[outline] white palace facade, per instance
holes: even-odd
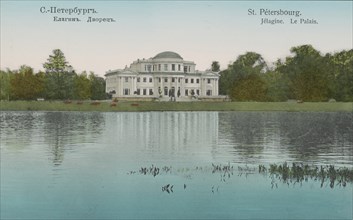
[[[106,72],[106,92],[113,94],[114,98],[128,99],[129,98],[159,98],[174,97],[178,100],[188,98],[210,98],[218,96],[219,73],[210,70],[202,71],[195,70],[196,64],[192,61],[185,61],[178,53],[167,51],[158,54],[152,58],[146,59],[139,59],[133,62],[130,66],[123,69],[110,70]]]

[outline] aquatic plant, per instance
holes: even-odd
[[[335,168],[334,165],[318,166],[305,164],[301,163],[292,163],[292,166],[289,166],[286,162],[280,165],[274,164],[270,164],[268,171],[264,165],[259,165],[259,173],[267,174],[268,172],[272,179],[278,179],[284,183],[302,183],[303,181],[307,182],[309,178],[320,182],[322,188],[325,182],[329,182],[330,187],[334,188],[335,184],[341,186],[345,187],[349,183],[353,183],[353,170],[345,167]]]
[[[194,168],[185,167],[176,169],[173,169],[172,166],[164,166],[158,167],[153,164],[148,167],[142,167],[137,171],[131,171],[127,173],[130,175],[136,174],[145,175],[149,175],[155,177],[159,175],[164,175],[171,174],[176,175],[180,174],[187,179],[191,179],[191,176],[197,172],[216,174],[220,174],[220,182],[225,182],[231,178],[235,171],[240,176],[245,175],[246,177],[249,175],[260,174],[270,178],[272,188],[278,188],[278,181],[288,185],[292,184],[294,185],[298,183],[301,185],[304,181],[308,183],[309,179],[320,183],[322,188],[326,182],[332,189],[336,186],[346,187],[348,183],[353,183],[353,169],[344,167],[335,168],[334,165],[319,166],[300,163],[295,163],[289,164],[285,162],[282,164],[270,164],[269,166],[259,165],[257,170],[255,166],[238,166],[236,170],[230,163],[225,165],[212,163],[211,166],[205,167],[197,166]],[[166,185],[162,186],[162,192],[173,193],[173,189],[174,185],[170,183]],[[214,184],[211,189],[211,193],[218,192],[219,186],[215,187]],[[185,182],[182,188],[186,189],[186,186]]]
[[[142,167],[137,171],[130,171],[126,174],[134,174],[139,173],[145,175],[151,175],[155,177],[156,176],[163,173],[166,174],[169,172],[170,173],[171,173],[172,167],[170,166],[164,166],[160,168],[152,164],[150,167]]]

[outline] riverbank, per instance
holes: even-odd
[[[68,102],[58,101],[0,101],[0,111],[96,111],[107,112],[122,111],[126,112],[147,111],[290,111],[337,112],[341,111],[348,112],[353,112],[353,102],[331,102],[310,102],[306,103],[286,102],[118,102],[102,101],[98,102],[88,101],[81,102],[75,101]]]

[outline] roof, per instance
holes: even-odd
[[[164,51],[166,52],[162,52],[158,54],[154,57],[152,58],[155,59],[171,58],[174,59],[182,59],[180,60],[184,59],[177,53],[170,51]]]

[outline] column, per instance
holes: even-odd
[[[180,85],[181,88],[181,96],[184,97],[185,97],[185,76],[181,78],[181,84],[180,82],[181,86]]]
[[[117,92],[119,95],[120,96],[124,95],[123,94],[123,91],[122,93],[123,89],[123,82],[124,78],[123,80],[124,77],[119,77],[119,87]]]
[[[133,95],[136,90],[136,77],[131,77],[132,80],[131,85],[132,85],[131,88],[132,92],[131,90],[131,95]]]
[[[174,93],[176,94],[174,94],[176,98],[178,97],[177,95],[178,89],[178,84],[179,86],[178,81],[179,78],[177,77],[175,77],[176,81],[176,87]]]
[[[158,79],[157,81],[158,77],[156,77],[152,76],[153,82],[153,95],[154,97],[158,97],[159,96],[158,91]]]
[[[216,94],[214,95],[218,96],[218,79],[214,80],[216,81]]]
[[[202,85],[201,86],[201,95],[204,96],[205,96],[205,86],[206,80],[207,79],[203,78],[201,80]]]
[[[164,95],[164,85],[163,87],[164,78],[162,77],[160,77],[161,81],[161,85],[160,85],[162,93],[161,94],[163,97]]]

